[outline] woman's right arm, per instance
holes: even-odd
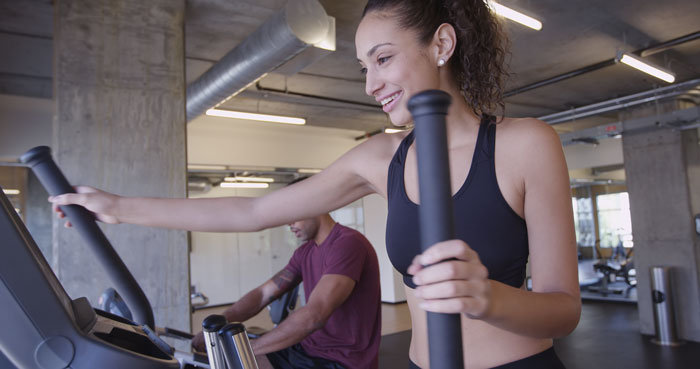
[[[378,186],[381,180],[377,173],[385,172],[387,163],[377,157],[384,140],[370,140],[352,149],[320,173],[300,182],[256,198],[238,197],[182,199],[123,197],[82,186],[76,187],[77,194],[65,194],[49,199],[55,205],[78,204],[94,213],[99,220],[108,223],[127,223],[147,226],[208,232],[243,232],[256,231],[319,215],[337,209],[373,192],[383,192]]]

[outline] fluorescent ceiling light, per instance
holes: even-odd
[[[526,26],[539,31],[542,29],[542,23],[536,19],[533,18],[502,5],[492,1],[488,1],[487,3],[491,10],[495,13],[499,15]]]
[[[262,177],[245,177],[235,176],[233,177],[226,177],[225,176],[224,181],[231,182],[239,181],[246,182],[267,182],[269,183],[274,182],[274,178]]]
[[[206,165],[192,164],[188,164],[187,167],[190,170],[216,170],[223,171],[228,169],[227,166],[223,165]]]
[[[291,124],[300,125],[304,125],[307,121],[302,118],[283,116],[271,115],[252,113],[234,111],[217,109],[208,109],[205,115],[212,116],[231,118],[249,120],[270,122]]]
[[[20,194],[20,190],[16,189],[3,189],[4,194],[9,195],[18,195]]]
[[[319,169],[315,169],[301,168],[302,169],[298,169],[298,173],[307,174],[316,174],[321,172],[323,170]]]
[[[404,131],[403,129],[387,128],[385,128],[384,131],[386,133],[391,134],[400,132]]]
[[[623,54],[619,61],[632,67],[669,83],[673,83],[675,80],[675,75],[668,71],[666,71],[659,67],[654,66],[636,57],[629,54]]]
[[[269,184],[267,183],[246,183],[226,182],[222,182],[221,184],[220,182],[220,187],[225,188],[256,188],[260,189],[265,188],[269,188]]]

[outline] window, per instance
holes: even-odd
[[[596,201],[598,217],[600,240],[600,248],[609,247],[613,248],[622,246],[626,248],[633,248],[632,230],[628,192],[621,192],[596,196]]]
[[[593,215],[591,198],[587,197],[577,198],[573,196],[572,202],[574,217],[574,222],[576,235],[576,239],[578,246],[595,246],[595,227]]]

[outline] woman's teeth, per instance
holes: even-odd
[[[383,105],[386,105],[395,99],[400,93],[401,92],[398,92],[386,98],[381,101],[382,106]]]

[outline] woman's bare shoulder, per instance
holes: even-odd
[[[496,133],[496,158],[497,166],[516,175],[524,181],[535,176],[542,176],[546,173],[561,167],[565,160],[561,142],[558,135],[554,129],[546,123],[534,118],[505,118],[498,123]]]
[[[558,138],[556,131],[548,124],[536,118],[513,118],[504,117],[498,124],[498,130],[504,138],[529,142],[529,140],[550,140],[553,138]]]
[[[558,134],[551,126],[544,122],[535,118],[504,118],[497,124],[497,148],[505,149],[509,155],[518,156],[538,152],[554,150],[561,150],[561,143]]]

